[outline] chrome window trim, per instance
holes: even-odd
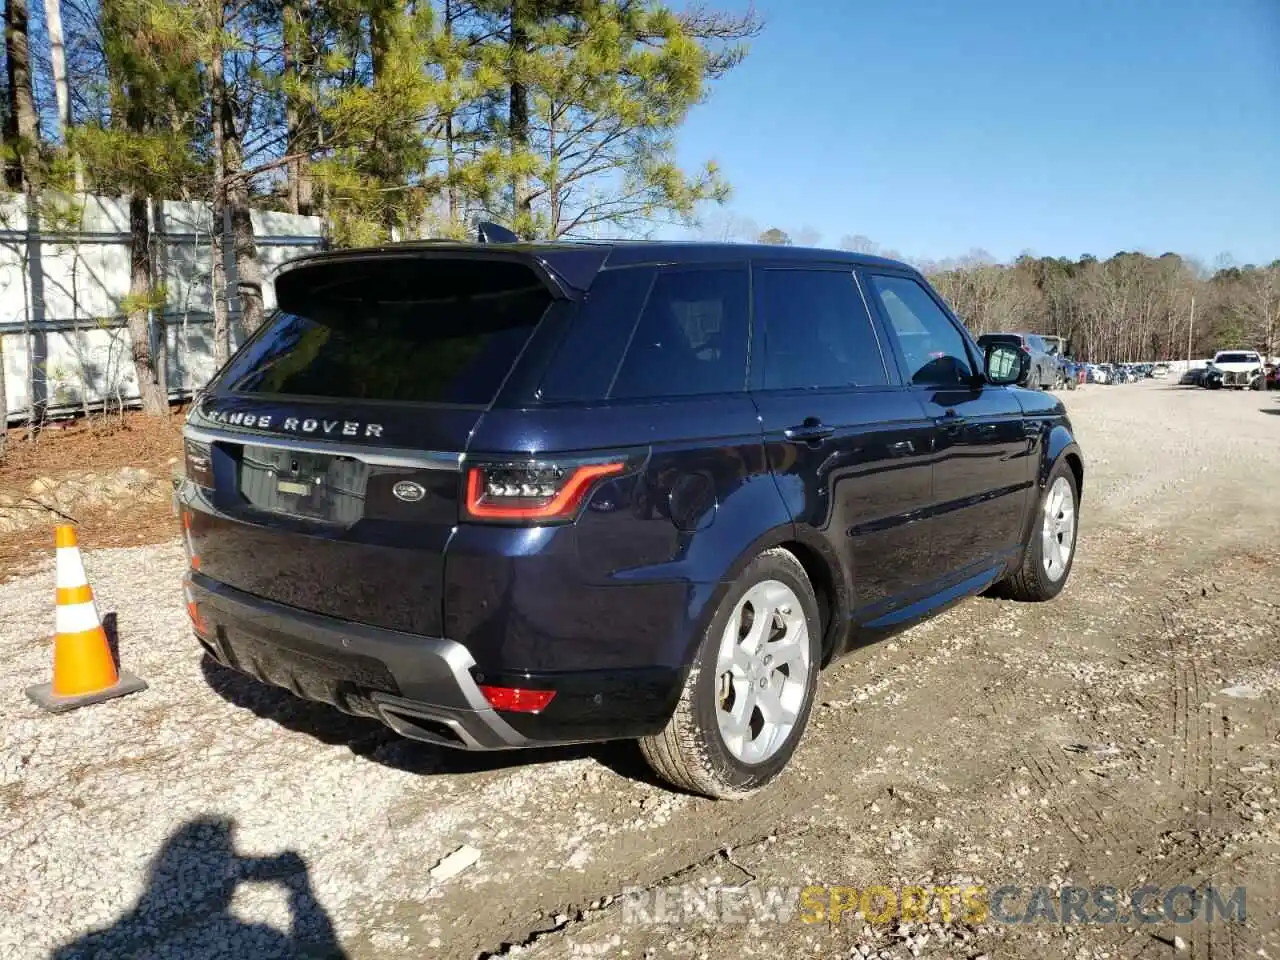
[[[314,442],[295,438],[244,432],[227,431],[187,425],[183,430],[184,437],[201,443],[230,442],[262,446],[314,454],[347,456],[370,465],[460,472],[465,454],[433,451],[408,451],[379,447],[367,447],[350,444]]]

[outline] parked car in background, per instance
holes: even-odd
[[[1089,364],[1087,367],[1087,383],[1107,384],[1109,381],[1109,371],[1105,364]]]
[[[1181,376],[1179,380],[1179,385],[1194,386],[1203,386],[1206,373],[1207,373],[1207,367],[1193,367],[1185,371]]]
[[[1053,389],[1060,384],[1062,375],[1061,369],[1056,355],[1050,348],[1043,337],[1037,334],[1018,332],[987,333],[978,338],[978,344],[985,350],[988,346],[1001,343],[1014,345],[1028,355],[1030,361],[1028,379],[1026,385],[1034,389]]]
[[[1217,352],[1208,367],[1204,385],[1210,388],[1252,389],[1261,390],[1265,385],[1262,357],[1256,351],[1238,350],[1224,350]]]
[[[1166,363],[1155,363],[1152,368],[1149,375],[1153,378],[1164,378],[1168,376],[1169,370],[1169,365]]]
[[[1070,358],[1061,356],[1060,361],[1064,382],[1067,389],[1074,390],[1079,382],[1080,375],[1085,366]]]

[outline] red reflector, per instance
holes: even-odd
[[[497,710],[526,713],[537,713],[544,709],[555,696],[555,691],[547,690],[536,690],[480,685],[479,689],[488,702]]]
[[[184,583],[184,591],[187,611],[193,627],[197,632],[203,635],[209,633],[209,629],[207,624],[200,613],[189,583]]]
[[[203,619],[198,610],[198,605],[194,602],[188,602],[187,607],[188,613],[193,627],[199,634],[207,634],[209,631],[207,624]]]
[[[189,559],[191,568],[197,570],[200,568],[200,559],[195,549],[192,533],[193,524],[192,515],[189,511],[184,510],[182,513],[182,520],[184,531],[184,543]]]

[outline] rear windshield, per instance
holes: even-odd
[[[978,343],[983,346],[994,343],[1000,343],[1011,344],[1021,346],[1022,342],[1021,336],[1014,334],[985,334],[978,338]]]
[[[1224,353],[1217,356],[1215,362],[1220,363],[1236,363],[1259,362],[1258,354],[1237,352],[1235,353]]]
[[[494,260],[407,258],[382,261],[313,264],[287,272],[276,282],[280,308],[260,334],[249,341],[228,367],[221,386],[234,393],[480,405],[491,403],[550,302],[550,295],[532,269],[520,263]]]

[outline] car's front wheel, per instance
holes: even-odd
[[[675,711],[662,732],[639,741],[644,757],[661,777],[677,787],[714,798],[741,799],[774,779],[787,765],[808,722],[819,680],[821,652],[821,621],[814,592],[803,567],[791,552],[775,547],[755,557],[724,596],[703,637]]]
[[[1064,459],[1060,460],[1052,470],[1047,480],[1020,569],[1005,582],[1003,593],[1012,599],[1033,602],[1051,599],[1061,592],[1069,576],[1074,558],[1078,524],[1078,489],[1074,473]]]

